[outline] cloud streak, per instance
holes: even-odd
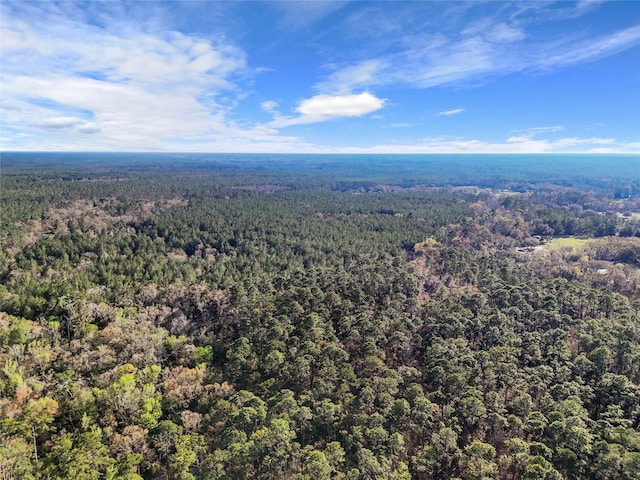
[[[459,114],[463,112],[464,112],[465,109],[463,108],[457,108],[459,109],[455,109],[444,111],[438,112],[437,115],[440,116],[450,116]]]
[[[621,144],[610,138],[564,138],[555,140],[535,139],[525,136],[509,137],[504,142],[491,142],[475,139],[455,139],[443,137],[428,138],[420,141],[402,144],[384,144],[361,148],[348,148],[340,149],[340,153],[354,153],[371,154],[375,153],[398,154],[420,153],[425,154],[530,154],[553,153],[573,153],[578,148],[582,151],[593,153],[624,153],[632,151],[640,152],[640,141],[633,144]]]
[[[487,18],[471,24],[457,32],[445,32],[429,35],[419,35],[412,30],[412,19],[401,18],[383,19],[367,18],[376,27],[366,32],[361,30],[364,39],[378,29],[385,29],[388,22],[397,21],[400,38],[395,41],[403,46],[393,51],[362,59],[338,67],[317,85],[319,90],[342,92],[357,88],[369,88],[391,85],[406,85],[422,89],[454,84],[476,83],[486,77],[502,76],[518,72],[536,72],[553,70],[595,61],[631,48],[640,44],[640,24],[609,33],[594,35],[587,31],[569,34],[564,31],[545,37],[528,35],[524,21],[511,23]],[[581,14],[595,7],[598,2],[588,2],[579,9]]]
[[[543,133],[550,133],[559,132],[565,130],[565,127],[562,125],[552,125],[554,126],[549,126],[533,127],[519,130],[515,130],[515,132],[526,136],[534,136]]]
[[[640,24],[608,35],[593,39],[580,39],[573,41],[568,45],[553,45],[541,48],[533,57],[530,63],[533,68],[542,69],[558,68],[576,64],[591,62],[614,54],[640,44]]]

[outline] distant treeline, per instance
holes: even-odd
[[[522,192],[554,185],[592,191],[616,198],[626,198],[640,196],[640,157],[636,155],[573,154],[485,155],[363,155],[223,154],[98,153],[2,152],[3,168],[16,173],[23,168],[39,168],[59,172],[61,167],[77,179],[90,178],[113,169],[125,174],[173,170],[177,172],[222,171],[236,177],[258,174],[262,183],[269,183],[268,178],[296,186],[332,186],[337,189],[370,189],[381,184],[411,187],[416,185],[433,186],[455,186],[472,185],[484,188],[505,189]]]

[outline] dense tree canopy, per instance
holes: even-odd
[[[408,170],[399,179],[329,167],[314,177],[284,165],[281,171],[253,166],[151,163],[143,158],[129,164],[86,165],[74,158],[66,163],[9,161],[3,170],[0,269],[0,476],[9,479],[443,479],[632,479],[640,477],[640,223],[630,212],[638,208],[635,190],[621,200],[622,179],[568,186],[532,178],[519,192],[496,184],[492,189],[410,183]],[[557,236],[572,236],[573,245],[553,243]]]

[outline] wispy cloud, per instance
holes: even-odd
[[[1,78],[3,99],[9,99],[3,107],[3,147],[21,149],[36,144],[38,149],[88,149],[92,150],[127,149],[176,149],[176,139],[180,139],[180,146],[206,145],[206,149],[222,149],[230,139],[242,139],[243,145],[294,142],[293,137],[281,137],[273,130],[263,131],[238,127],[228,119],[229,106],[244,94],[238,80],[251,75],[244,51],[223,38],[208,38],[180,33],[129,21],[114,2],[101,11],[98,24],[87,21],[88,13],[69,3],[69,11],[60,11],[56,3],[3,4],[1,40],[3,51]],[[20,136],[10,134],[19,130]]]
[[[385,60],[381,59],[375,59],[366,61],[340,69],[329,75],[327,78],[316,85],[316,90],[328,93],[344,94],[351,92],[353,89],[363,85],[372,85],[377,83],[377,76],[389,66]]]
[[[527,23],[546,22],[553,22],[578,18],[595,11],[600,5],[611,0],[579,0],[576,2],[559,2],[555,0],[535,0],[537,1],[515,2],[511,4],[514,9],[510,16],[512,20],[522,21]]]
[[[406,122],[395,122],[385,126],[385,128],[405,128],[414,127],[415,125],[414,123]]]
[[[308,1],[286,1],[282,2],[273,2],[273,5],[283,13],[283,24],[289,29],[297,29],[304,28],[321,20],[327,16],[340,9],[349,2],[343,1],[316,1],[312,2]]]
[[[265,101],[261,103],[261,107],[263,111],[270,113],[274,112],[277,108],[278,107],[278,103],[274,101]]]
[[[548,126],[532,127],[524,129],[514,130],[514,132],[527,136],[532,136],[543,133],[548,133],[559,132],[565,130],[565,127],[562,125],[551,125],[553,126]]]
[[[578,0],[575,7],[575,12],[581,14],[593,9],[608,0]]]
[[[465,109],[463,108],[456,108],[458,109],[454,109],[445,111],[438,112],[437,115],[442,116],[450,116],[459,114],[463,112],[464,112]]]
[[[474,82],[484,78],[528,71],[546,71],[599,60],[640,44],[640,25],[612,32],[595,34],[586,30],[568,34],[562,30],[544,37],[527,34],[527,22],[511,22],[488,18],[474,21],[458,31],[443,31],[429,35],[419,34],[412,19],[393,18],[397,21],[398,37],[395,41],[399,48],[342,65],[317,84],[321,91],[345,92],[355,88],[372,88],[378,86],[403,84],[418,88],[429,88],[444,85]],[[377,29],[361,29],[362,43],[390,21],[373,18]],[[586,12],[597,4],[590,2],[579,9]]]
[[[616,143],[614,139],[608,138],[590,137],[592,138],[564,138],[552,141],[534,139],[530,136],[525,135],[509,137],[506,141],[507,143],[526,146],[530,145],[545,146],[546,149],[555,149],[553,150],[584,145],[611,145]]]
[[[601,153],[605,153],[603,148],[612,152],[629,151],[634,149],[628,145],[618,145],[615,139],[611,138],[595,137],[587,137],[583,138],[569,137],[550,139],[544,139],[540,138],[541,135],[557,133],[566,129],[561,125],[555,125],[549,126],[534,127],[515,131],[517,134],[507,138],[505,144],[514,146],[517,150],[523,149],[534,153],[557,152],[571,151],[576,148],[595,153],[596,150],[601,150]]]
[[[634,147],[630,144],[618,144],[614,139],[604,138],[564,138],[552,141],[543,139],[534,139],[520,135],[519,137],[511,137],[502,142],[491,142],[475,139],[436,137],[405,144],[384,144],[361,148],[345,148],[339,150],[345,153],[415,153],[432,154],[465,153],[474,154],[483,153],[506,154],[559,153],[568,153],[578,151],[596,153],[621,153],[640,152],[640,144]]]
[[[521,30],[502,22],[493,26],[485,36],[485,39],[494,43],[508,43],[522,40],[526,37],[525,33]]]
[[[77,117],[46,117],[35,121],[34,126],[37,127],[42,127],[47,129],[68,130],[84,134],[97,133],[101,131],[100,127],[96,123]]]
[[[611,34],[592,39],[582,38],[570,41],[569,45],[557,42],[547,45],[542,45],[531,57],[530,63],[533,68],[543,69],[558,68],[570,65],[591,62],[619,52],[640,44],[640,24]]]
[[[84,122],[84,120],[80,118],[76,117],[50,117],[39,120],[35,124],[46,128],[53,128],[55,129],[72,127]]]

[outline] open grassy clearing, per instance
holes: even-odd
[[[563,237],[561,238],[556,238],[550,241],[545,244],[545,249],[552,250],[559,250],[565,248],[571,248],[576,251],[584,250],[589,244],[595,241],[595,239],[591,238]]]

